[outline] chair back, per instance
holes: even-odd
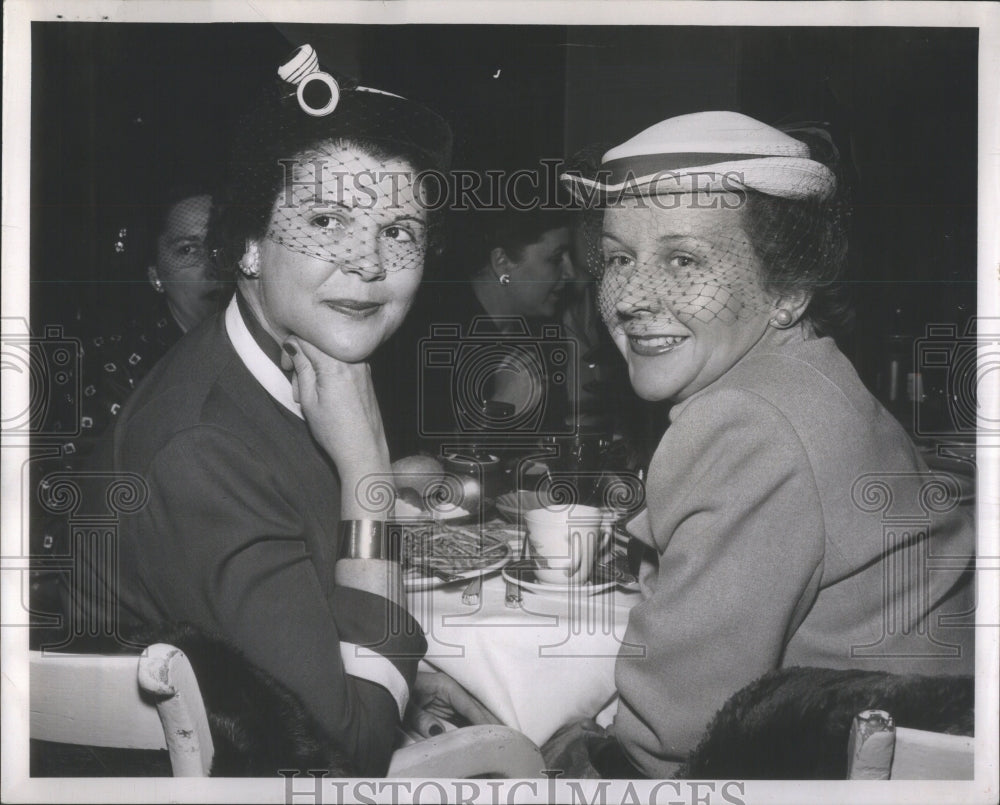
[[[136,749],[167,749],[166,742],[154,701],[144,696],[137,680],[138,655],[106,656],[33,651],[30,655],[30,738],[51,742]]]
[[[140,654],[115,655],[30,652],[30,686],[31,738],[53,742],[138,749],[168,749],[174,776],[209,776],[214,750],[204,705],[192,666],[181,650],[168,644],[153,644]],[[403,747],[393,754],[388,777],[428,778],[433,777],[461,778],[466,777],[541,778],[545,764],[539,748],[520,732],[509,727],[490,725],[465,727]]]
[[[103,655],[32,651],[29,658],[30,710],[30,737],[37,740],[90,746],[168,750],[174,776],[208,776],[214,751],[206,714],[193,670],[184,654],[173,646],[154,644],[139,655]]]
[[[974,780],[974,738],[920,730],[897,727],[895,751],[889,779],[902,780]]]
[[[848,779],[889,780],[974,780],[974,738],[895,726],[889,712],[878,710],[865,710],[856,717],[852,726],[848,748]]]

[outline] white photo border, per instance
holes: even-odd
[[[282,2],[273,0],[189,2],[91,2],[87,0],[9,0],[4,5],[2,316],[27,319],[30,308],[28,276],[29,242],[31,21],[42,20],[128,22],[244,22],[508,24],[832,26],[971,27],[979,28],[979,187],[978,280],[980,317],[1000,317],[1000,39],[1000,6],[988,2],[590,2],[583,0],[540,2]],[[288,801],[283,780],[28,779],[28,718],[27,629],[4,626],[2,638],[2,798],[4,802],[305,802],[303,795]],[[998,781],[998,629],[980,629],[977,636],[976,779],[972,782],[748,782],[728,791],[737,801],[781,803],[904,802],[966,803],[995,801]],[[3,511],[3,575],[19,574],[20,534],[19,473],[27,448],[4,436],[2,465]],[[978,495],[980,612],[999,612],[998,498],[995,493]],[[454,781],[439,781],[451,797],[457,793],[475,802],[544,802],[571,796],[566,784],[500,782],[456,789]],[[379,787],[378,781],[350,781],[346,788],[326,780],[321,801],[412,801],[415,788]],[[980,439],[979,490],[1000,490],[1000,447]],[[608,781],[601,802],[647,801],[657,781],[637,781],[628,795],[626,781]],[[992,423],[1000,419],[1000,372],[985,375],[979,398],[983,416]],[[714,789],[659,790],[658,801],[724,801],[721,783]],[[3,584],[1,623],[13,623],[20,609],[19,584]],[[27,383],[4,378],[4,410],[27,400]],[[603,788],[595,781],[582,781],[579,790],[591,801]],[[435,801],[432,788],[427,788],[424,801]]]

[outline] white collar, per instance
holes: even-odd
[[[298,417],[304,420],[301,406],[294,400],[291,383],[279,367],[271,361],[256,342],[243,319],[234,293],[225,313],[226,331],[238,356],[253,376],[275,400]]]

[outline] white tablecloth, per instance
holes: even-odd
[[[641,600],[638,594],[616,588],[595,596],[522,592],[522,609],[505,607],[505,582],[499,574],[484,579],[479,607],[462,604],[463,583],[409,594],[410,610],[424,628],[428,642],[427,663],[451,675],[507,725],[518,729],[541,746],[558,728],[569,721],[595,716],[615,696],[614,665],[622,646],[629,609]]]

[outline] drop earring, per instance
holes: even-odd
[[[164,293],[164,289],[162,281],[159,279],[155,279],[152,284],[153,284],[154,290],[158,293]]]
[[[244,277],[251,279],[255,279],[260,276],[259,259],[259,251],[257,245],[252,242],[248,242],[245,253],[238,263],[239,268]]]

